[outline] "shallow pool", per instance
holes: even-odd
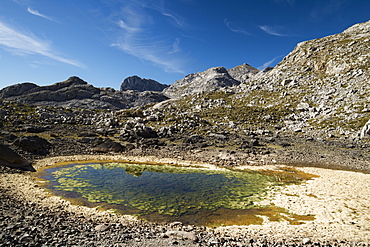
[[[178,221],[189,224],[212,226],[227,225],[244,225],[260,223],[263,219],[255,215],[265,215],[279,220],[277,214],[283,213],[281,209],[271,208],[257,208],[254,203],[262,198],[268,190],[275,186],[282,186],[276,182],[276,177],[262,172],[252,171],[213,170],[198,168],[181,167],[159,164],[105,163],[91,163],[89,164],[72,164],[45,169],[40,176],[45,179],[49,180],[48,186],[54,193],[79,204],[106,209],[114,209],[119,213],[135,215],[142,219],[159,222]]]

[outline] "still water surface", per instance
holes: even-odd
[[[260,200],[272,186],[278,186],[274,176],[267,175],[257,172],[245,172],[226,170],[195,169],[165,165],[118,163],[92,163],[90,164],[71,164],[44,170],[42,177],[50,181],[48,187],[56,194],[83,205],[114,209],[119,213],[135,215],[143,219],[162,222],[178,220],[189,224],[213,226],[220,225],[245,224],[254,223],[261,220],[256,214],[265,215],[271,215],[271,209],[256,208],[254,202]]]

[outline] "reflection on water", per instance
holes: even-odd
[[[203,225],[231,225],[235,224],[242,225],[262,223],[262,219],[255,214],[264,215],[271,217],[280,210],[270,208],[259,209],[254,206],[254,202],[259,200],[270,187],[276,185],[274,176],[262,174],[258,172],[242,172],[226,170],[218,170],[194,169],[164,165],[133,164],[127,163],[96,163],[92,164],[73,164],[46,170],[43,177],[50,181],[49,187],[57,194],[84,205],[115,209],[120,213],[136,215],[144,219],[160,222],[178,220],[188,224]]]

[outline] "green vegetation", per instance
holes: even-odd
[[[61,169],[52,173],[59,185],[54,189],[77,192],[90,202],[106,202],[112,204],[119,204],[150,212],[156,212],[167,215],[180,215],[196,210],[212,210],[222,207],[232,209],[245,209],[253,207],[253,201],[266,191],[268,184],[274,181],[273,177],[264,175],[229,171],[213,171],[201,169],[191,169],[179,167],[147,165],[141,164],[110,163],[106,164],[78,165]]]
[[[267,171],[210,170],[203,168],[194,168],[173,166],[161,164],[102,163],[96,164],[71,164],[46,170],[41,176],[52,176],[50,188],[55,191],[64,191],[64,196],[71,196],[73,201],[91,206],[99,206],[106,209],[113,208],[124,214],[133,214],[145,219],[155,221],[163,221],[178,220],[192,224],[214,226],[240,224],[238,225],[261,224],[264,220],[256,215],[264,215],[275,221],[285,220],[293,224],[301,224],[308,220],[312,220],[314,216],[303,216],[291,214],[284,209],[273,206],[267,207],[257,207],[255,203],[264,197],[265,193],[273,186],[280,186],[292,182],[297,183],[310,179],[311,175],[298,172],[293,169],[287,169],[275,172]]]

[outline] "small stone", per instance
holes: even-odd
[[[303,237],[302,242],[304,245],[312,243],[310,242],[312,241],[308,238],[304,238]]]
[[[102,224],[95,227],[96,232],[97,231],[105,231],[109,229],[110,228],[109,225]]]
[[[167,231],[165,234],[169,237],[175,237],[179,238],[188,239],[193,241],[197,241],[198,240],[197,236],[193,233],[192,232],[180,231]]]

